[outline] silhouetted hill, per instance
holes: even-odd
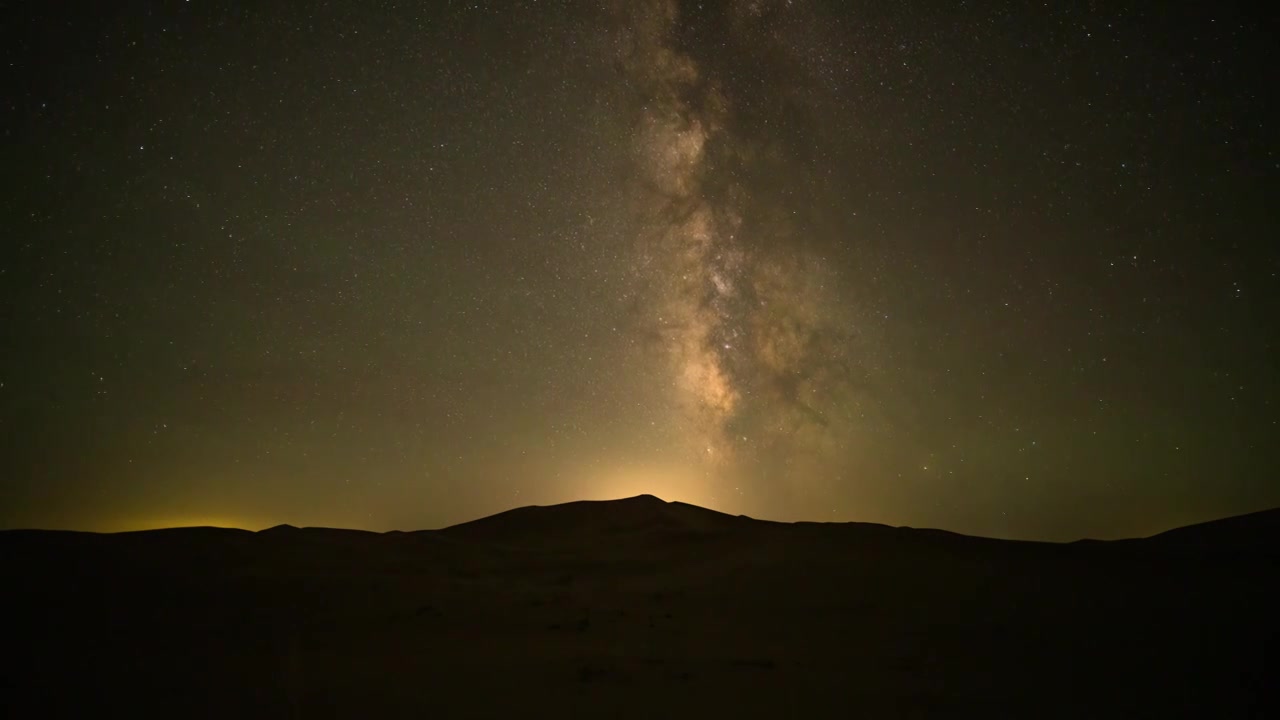
[[[584,534],[623,537],[675,536],[684,534],[711,533],[745,529],[749,525],[761,522],[683,503],[664,501],[651,495],[642,495],[632,498],[607,501],[579,501],[549,506],[532,506],[517,508],[491,516],[449,527],[438,532],[450,537],[482,542],[543,544],[555,541],[576,541],[584,539]]]
[[[1004,541],[863,523],[773,523],[644,496],[622,500],[521,508],[441,530],[387,533],[281,526],[262,531],[189,528],[110,534],[34,531],[0,532],[8,628],[0,711],[5,717],[113,715],[556,717],[972,716],[977,717],[1270,717],[1275,708],[1277,617],[1276,511],[1219,520],[1136,540],[1063,544]]]
[[[1240,554],[1258,554],[1280,557],[1280,508],[1277,508],[1178,528],[1161,533],[1148,539],[1150,543],[1171,548],[1201,552]]]

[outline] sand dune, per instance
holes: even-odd
[[[385,533],[283,526],[260,532],[196,527],[115,534],[21,531],[0,532],[9,621],[3,700],[9,718],[99,714],[306,717],[1073,717],[1267,717],[1276,707],[1280,547],[1280,510],[1187,527],[1142,540],[1061,544],[1000,541],[869,524],[770,523],[643,496],[626,500],[523,508],[437,531]]]

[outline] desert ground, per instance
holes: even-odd
[[[613,718],[686,717],[1275,717],[1280,684],[1280,509],[1183,528],[1146,539],[1062,544],[1006,541],[861,523],[771,523],[643,496],[624,500],[523,508],[441,530],[384,533],[284,526],[262,531],[192,528],[111,534],[18,530],[0,533],[7,629],[2,706],[6,717],[586,717]]]

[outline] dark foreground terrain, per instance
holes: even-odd
[[[526,508],[438,531],[387,533],[281,527],[259,532],[196,528],[113,534],[29,531],[0,532],[6,626],[0,715],[7,717],[223,716],[300,717],[1100,717],[1274,717],[1280,674],[1280,510],[1188,527],[1143,540],[1049,544],[986,540],[941,532],[859,524],[774,524],[644,496],[627,500]]]

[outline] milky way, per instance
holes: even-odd
[[[801,198],[747,186],[762,147],[737,134],[742,121],[735,116],[735,100],[712,73],[678,45],[680,7],[674,0],[625,5],[620,60],[640,99],[633,137],[641,211],[638,271],[651,286],[645,327],[670,362],[674,385],[691,434],[687,437],[696,460],[740,486],[766,488],[762,494],[780,502],[796,482],[808,493],[857,466],[858,431],[875,405],[853,383],[878,358],[867,328],[860,326],[870,309],[856,306],[856,295],[820,255],[797,240],[792,208]],[[749,2],[728,8],[735,41],[749,46],[756,25],[771,21],[776,12],[791,12],[790,3]]]

